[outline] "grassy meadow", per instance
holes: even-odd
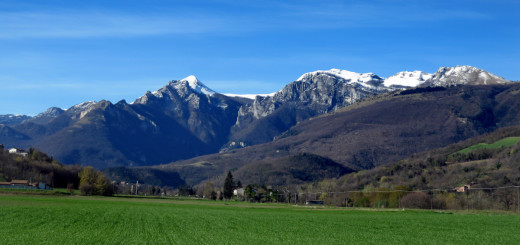
[[[108,197],[52,196],[0,194],[0,244],[517,244],[520,239],[520,216],[515,214],[446,212],[403,210],[368,211],[364,210],[348,210],[340,208],[308,207],[301,207],[279,204],[253,204],[237,202],[217,202],[213,201]]]
[[[509,137],[502,139],[490,144],[484,143],[480,143],[461,150],[457,153],[461,153],[466,154],[479,149],[495,149],[503,147],[509,147],[519,143],[520,141],[520,137]]]

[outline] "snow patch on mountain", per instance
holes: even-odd
[[[420,85],[429,79],[433,76],[433,74],[429,74],[421,71],[412,71],[414,72],[407,71],[403,71],[385,79],[384,84],[386,87],[395,86],[416,87]]]
[[[439,68],[437,72],[433,74],[432,78],[423,84],[429,86],[442,86],[461,85],[465,84],[474,85],[501,84],[508,83],[510,81],[481,69],[475,67],[469,66],[458,66],[454,67],[443,67]]]
[[[191,89],[192,89],[198,93],[201,94],[205,94],[211,96],[215,94],[215,92],[206,86],[198,80],[195,76],[191,75],[187,77],[181,80],[180,79],[180,83],[185,82],[187,82]]]
[[[320,70],[312,72],[306,73],[299,77],[296,81],[302,81],[311,80],[312,77],[324,74],[341,78],[347,81],[351,84],[356,83],[366,87],[374,88],[373,82],[382,83],[384,80],[380,77],[372,73],[358,73],[345,70],[335,69],[330,70]]]
[[[80,113],[79,119],[81,119],[89,112],[95,107],[93,106],[97,103],[94,101],[87,101],[73,106],[65,111],[70,112],[68,111],[72,112],[75,114],[71,117],[74,119],[78,118],[77,117],[76,114]]]
[[[230,97],[237,97],[250,99],[254,100],[257,96],[264,97],[269,97],[273,96],[276,92],[272,92],[274,93],[266,94],[239,94],[223,93],[223,95]]]
[[[75,105],[68,109],[66,110],[81,111],[86,110],[90,108],[97,103],[94,101],[88,101],[86,102],[85,102]]]
[[[215,94],[215,92],[206,86],[201,82],[195,77],[195,76],[191,75],[181,80],[171,80],[165,87],[150,93],[158,98],[162,98],[164,95],[164,93],[168,93],[168,87],[172,87],[179,91],[187,91],[187,87],[199,94],[211,96]],[[143,96],[137,99],[140,100],[147,99],[142,97],[146,96],[150,96],[148,92]],[[183,92],[184,95],[187,92]]]

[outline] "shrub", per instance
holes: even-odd
[[[82,195],[107,195],[105,196],[113,195],[113,189],[112,189],[108,179],[106,177],[102,172],[98,171],[93,168],[89,166],[90,167],[86,167],[79,173],[80,181],[79,189]]]

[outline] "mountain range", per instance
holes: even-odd
[[[281,172],[287,171],[294,159],[324,159],[326,168],[341,169],[342,173],[369,168],[398,159],[402,156],[434,147],[439,147],[489,131],[499,126],[513,124],[518,116],[508,103],[515,104],[513,88],[516,84],[483,70],[469,66],[441,67],[435,74],[428,74],[420,71],[404,72],[385,78],[369,73],[358,73],[336,69],[306,73],[274,94],[252,98],[220,94],[207,87],[194,76],[172,81],[159,90],[146,93],[132,102],[120,101],[114,104],[108,101],[84,102],[65,110],[53,107],[35,117],[2,115],[0,125],[0,142],[8,147],[34,147],[48,153],[63,163],[91,165],[100,169],[123,166],[132,167],[174,163],[152,167],[152,169],[168,169],[188,184],[195,184],[218,175],[229,169],[238,169],[252,162],[267,164],[267,159],[285,157],[286,167],[280,168]],[[396,131],[401,136],[409,136],[408,140],[395,143],[404,144],[401,151],[385,151],[387,139],[395,138]],[[368,146],[359,151],[349,150],[360,144]],[[231,156],[225,163],[210,159],[226,159]],[[422,124],[411,119],[423,119]],[[380,129],[381,125],[388,127],[387,131]],[[429,119],[437,113],[439,118]],[[433,85],[444,89],[432,89]],[[325,139],[335,139],[327,143]]]
[[[328,159],[329,164],[325,165],[323,171],[330,172],[330,167],[340,165],[344,168],[343,172],[353,172],[385,165],[401,160],[419,153],[448,145],[494,131],[501,128],[520,124],[520,84],[513,83],[506,85],[491,85],[483,86],[471,85],[448,87],[429,87],[390,92],[365,99],[354,104],[320,116],[301,122],[279,136],[273,141],[227,152],[207,155],[148,168],[175,173],[188,184],[196,184],[208,179],[218,184],[226,170],[234,170],[235,177],[245,183],[265,183],[284,186],[306,182],[305,178],[296,177],[307,175],[294,173],[293,170],[298,169],[303,162],[293,156],[304,155]]]

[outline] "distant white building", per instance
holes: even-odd
[[[239,189],[234,189],[233,194],[235,196],[244,196],[245,190],[244,188],[237,188]]]
[[[24,157],[27,157],[28,155],[28,154],[25,150],[16,148],[10,148],[9,151],[10,154],[15,154],[20,155]]]

